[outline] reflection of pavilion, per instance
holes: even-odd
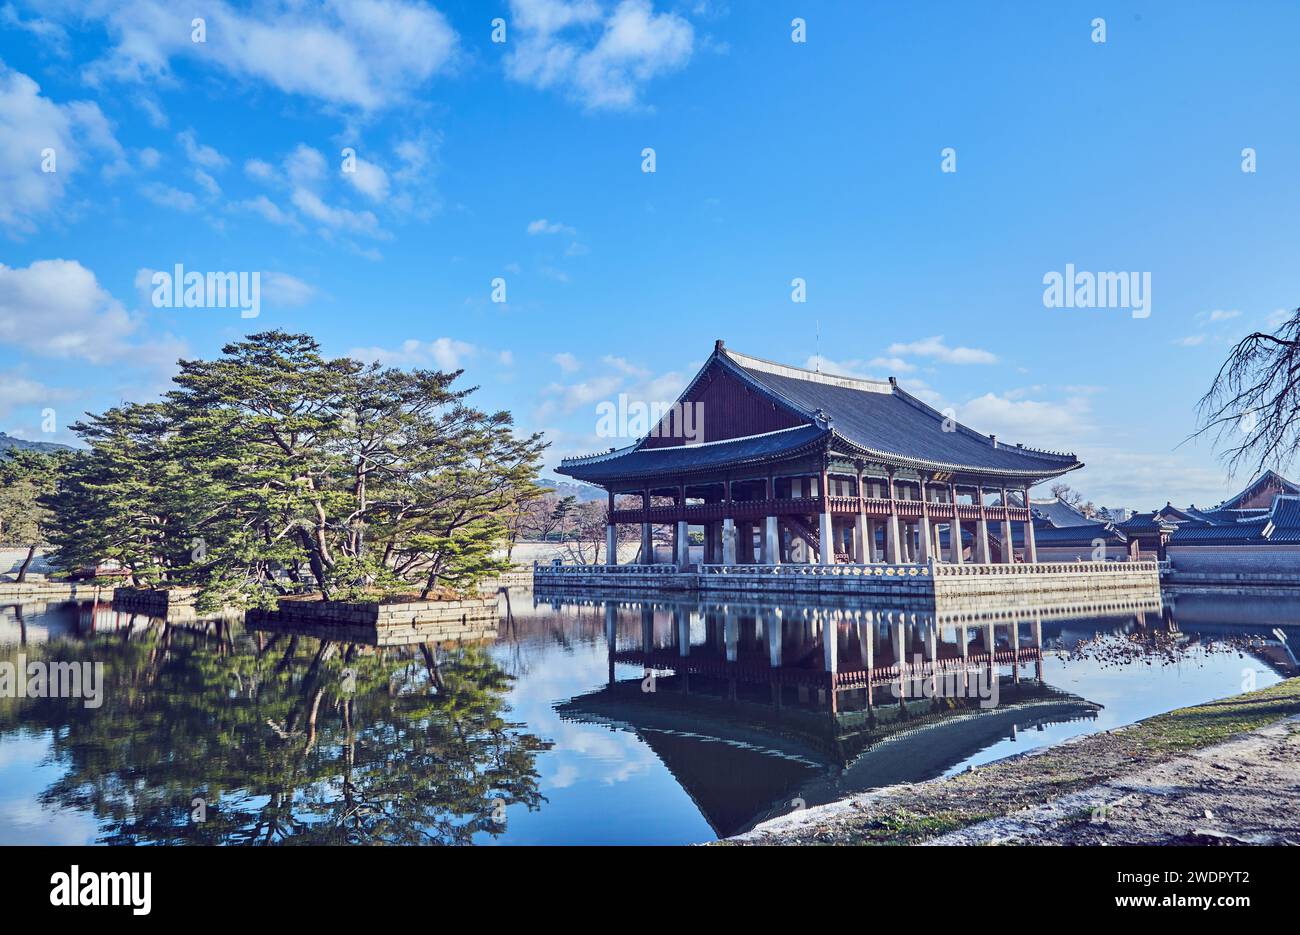
[[[1042,685],[1042,621],[1023,612],[990,612],[989,618],[829,606],[814,608],[768,604],[675,602],[661,597],[640,602],[610,602],[604,607],[609,663],[609,686],[556,706],[563,717],[633,732],[656,753],[720,835],[734,834],[789,808],[796,799],[810,806],[865,789],[934,777],[1004,738],[1049,724],[1095,716],[1096,705]],[[616,664],[635,665],[642,674],[620,682],[614,679]],[[993,687],[996,706],[982,705],[976,686]]]
[[[672,671],[688,692],[694,676],[723,680],[732,699],[760,684],[776,708],[813,698],[832,713],[859,709],[870,713],[899,699],[955,694],[972,699],[976,687],[1006,674],[1013,688],[1031,666],[1034,680],[1042,679],[1042,614],[1013,609],[954,612],[880,610],[828,603],[818,606],[745,601],[687,602],[660,595],[637,600],[604,601],[610,684],[616,663],[636,665],[647,671]],[[634,611],[633,618],[620,620],[620,608]]]

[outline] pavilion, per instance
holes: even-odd
[[[674,565],[688,566],[690,527],[703,527],[704,564],[859,563],[1014,563],[1013,523],[1023,527],[1025,562],[1037,561],[1030,497],[1030,487],[1083,466],[1074,455],[1034,449],[978,433],[902,390],[894,379],[879,381],[824,374],[738,354],[717,340],[712,354],[679,398],[650,432],[629,447],[563,460],[557,472],[605,488],[610,503],[606,554],[613,563],[619,524],[640,524],[642,563],[653,563],[653,527],[671,525]],[[639,497],[637,508],[616,507],[615,495]]]

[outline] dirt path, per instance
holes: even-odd
[[[1300,811],[1295,805],[1300,784],[1300,679],[1293,679],[1264,690],[1161,715],[1116,731],[1083,737],[1053,747],[989,764],[948,779],[895,786],[775,819],[727,843],[744,844],[1063,843],[1300,843]]]

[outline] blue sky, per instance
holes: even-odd
[[[597,404],[618,397],[670,401],[719,339],[748,354],[855,375],[888,376],[977,429],[1036,446],[1077,452],[1089,465],[1070,482],[1098,504],[1144,508],[1174,502],[1216,503],[1247,480],[1228,481],[1206,445],[1176,447],[1195,426],[1194,406],[1233,341],[1299,304],[1292,274],[1300,241],[1286,210],[1299,196],[1300,128],[1289,63],[1300,14],[1294,4],[916,3],[722,2],[718,0],[516,0],[505,2],[200,3],[181,12],[148,0],[0,3],[0,431],[62,441],[80,412],[158,394],[181,356],[210,356],[239,335],[271,327],[312,332],[328,351],[407,365],[463,366],[482,406],[510,408],[523,428],[546,430],[557,457],[624,443],[596,436]],[[181,263],[196,271],[260,271],[262,314],[247,321],[234,309],[154,308],[148,276]],[[1126,309],[1045,308],[1043,277],[1070,264],[1080,270],[1150,273],[1150,317],[1134,318]],[[791,302],[792,279],[807,281],[807,302]],[[59,432],[42,433],[44,409],[56,409]],[[343,148],[356,151],[358,172],[342,172]],[[506,303],[490,300],[495,277],[506,280]],[[806,21],[806,42],[791,41],[793,18]],[[956,172],[941,171],[944,148],[956,150]],[[1244,148],[1256,150],[1256,172],[1241,171]],[[656,172],[642,172],[643,148],[655,149]],[[506,21],[506,42],[492,42],[493,18]],[[193,16],[204,16],[205,42],[193,42]],[[42,172],[43,150],[55,151],[56,171]],[[1095,18],[1105,19],[1105,42],[1094,42]]]

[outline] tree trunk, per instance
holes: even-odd
[[[26,575],[33,560],[37,546],[33,543],[29,548],[26,558],[20,567],[17,577],[17,583],[25,583]]]

